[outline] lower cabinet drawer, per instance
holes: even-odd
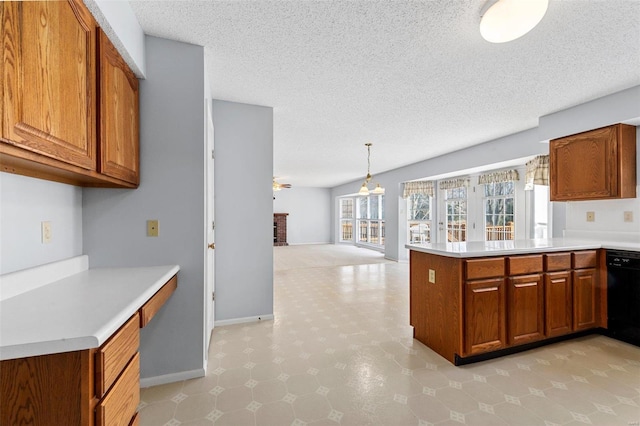
[[[140,401],[140,394],[139,381],[140,377],[139,362],[139,352],[134,357],[105,397],[100,401],[96,408],[96,426],[129,426],[135,414]]]
[[[165,303],[176,289],[177,287],[177,274],[166,283],[163,286],[151,299],[140,308],[140,329],[146,326]]]
[[[486,278],[500,277],[505,275],[505,259],[502,257],[494,257],[496,258],[473,259],[465,261],[466,267],[466,280],[472,280]]]
[[[99,399],[105,394],[115,381],[127,364],[138,350],[139,344],[139,315],[136,313],[102,346],[97,350],[95,359],[96,363],[95,369],[96,373],[96,394]]]

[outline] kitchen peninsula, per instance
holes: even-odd
[[[640,243],[619,243],[603,244],[598,242],[568,239],[529,240],[423,244],[406,246],[410,251],[410,323],[414,328],[414,337],[454,364],[460,365],[510,353],[603,328],[607,326],[607,297],[605,248],[639,250]]]

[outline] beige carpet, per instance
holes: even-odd
[[[395,263],[385,259],[383,253],[373,250],[346,245],[318,244],[316,245],[297,245],[278,247],[274,247],[274,271],[304,268],[326,267],[386,263]]]

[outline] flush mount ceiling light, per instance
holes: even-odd
[[[482,9],[480,13],[481,18],[480,27],[480,32],[483,38],[488,41],[494,43],[501,43],[514,40],[524,35],[530,31],[541,21],[545,14],[548,7],[548,0],[489,0]]]
[[[358,195],[364,196],[368,196],[370,193],[367,185],[371,180],[372,177],[370,173],[370,149],[372,145],[371,143],[366,143],[365,145],[367,148],[368,154],[367,161],[368,165],[367,168],[367,174],[365,180],[362,185],[358,193]],[[379,182],[376,187],[370,192],[374,195],[379,195],[384,194],[385,190],[381,187]]]

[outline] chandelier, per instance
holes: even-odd
[[[372,177],[370,173],[370,149],[372,145],[371,143],[366,143],[365,145],[367,148],[368,155],[367,158],[367,174],[365,180],[362,185],[357,195],[365,196],[369,196],[370,192],[368,188],[368,183],[371,181]],[[384,188],[381,187],[379,183],[375,187],[371,192],[371,194],[378,195],[384,194],[385,192]]]

